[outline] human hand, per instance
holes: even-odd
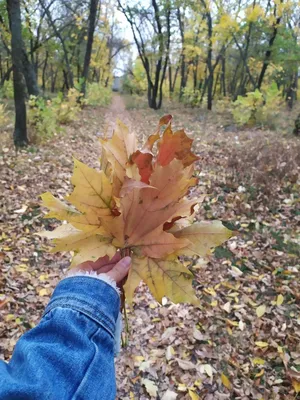
[[[123,284],[126,282],[126,278],[128,274],[130,268],[131,262],[131,258],[127,256],[122,259],[120,253],[116,253],[114,257],[110,260],[108,256],[101,257],[95,262],[91,261],[87,261],[81,264],[74,268],[72,272],[81,271],[94,271],[98,274],[104,273],[110,278],[115,281],[118,287],[122,289]]]

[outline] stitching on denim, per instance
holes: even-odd
[[[49,303],[43,315],[43,317],[49,313],[51,311],[58,307],[63,308],[67,308],[80,312],[84,314],[99,324],[106,330],[107,330],[112,337],[114,337],[113,328],[115,327],[115,323],[109,318],[99,309],[95,310],[100,314],[102,315],[102,319],[100,319],[94,316],[94,314],[90,312],[90,311],[75,304],[66,304],[66,302],[65,301],[70,300],[75,300],[72,298],[64,297],[66,298],[59,298],[55,299]],[[81,302],[84,303],[90,307],[91,307],[87,302],[83,301]],[[104,326],[106,322],[108,326]],[[65,300],[64,302],[62,303],[63,300]]]
[[[76,398],[75,396],[77,395],[78,391],[82,385],[83,381],[87,374],[91,366],[91,365],[95,359],[95,356],[96,358],[98,352],[99,352],[95,342],[93,340],[94,336],[99,332],[100,328],[98,328],[89,339],[94,345],[94,353],[91,359],[87,364],[87,367],[80,382],[76,388],[74,393],[71,397],[71,400],[75,400]]]
[[[75,281],[80,281],[85,282],[86,280],[91,278],[87,276],[66,276],[65,278],[61,280],[60,284],[66,280],[72,278],[77,280]],[[106,287],[110,289],[110,291],[113,291],[114,295],[116,291],[115,290],[112,286],[103,280],[97,279],[98,282],[100,282],[104,283]]]

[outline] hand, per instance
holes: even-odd
[[[122,259],[120,253],[116,253],[114,257],[110,261],[108,256],[101,257],[95,262],[91,261],[87,261],[77,266],[72,270],[89,271],[94,271],[98,274],[105,273],[112,279],[116,282],[117,286],[122,289],[123,284],[126,282],[126,278],[128,274],[130,268],[131,262],[131,258],[127,256]]]

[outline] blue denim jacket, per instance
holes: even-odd
[[[120,305],[120,299],[115,289],[104,281],[83,276],[75,276],[62,280],[57,286],[39,324],[33,329],[24,334],[17,343],[9,363],[0,360],[0,400],[95,400],[115,400],[116,392],[114,358],[114,333]]]

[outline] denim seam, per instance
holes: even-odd
[[[76,275],[74,276],[67,276],[62,279],[60,283],[61,283],[68,279],[76,279],[76,281],[85,282],[86,280],[87,279],[94,278],[90,276],[86,276]],[[109,290],[114,292],[115,295],[116,293],[116,289],[111,286],[110,284],[103,280],[99,279],[96,280],[99,282],[101,282],[105,284]]]
[[[76,396],[80,393],[77,392],[81,391],[81,388],[84,383],[85,378],[89,371],[93,362],[99,351],[98,352],[98,348],[96,344],[93,340],[100,330],[100,328],[98,328],[91,337],[90,340],[93,343],[95,351],[92,358],[88,364],[85,372],[84,373],[82,378],[74,393],[71,398],[71,400],[76,400]]]
[[[78,306],[80,305],[74,304],[66,304],[66,301],[70,300],[74,300],[73,298],[65,297],[63,298],[57,298],[50,302],[47,307],[43,315],[43,317],[47,315],[48,313],[56,308],[60,307],[61,308],[67,308],[80,312],[84,314],[96,322],[104,328],[113,338],[114,336],[114,325],[115,325],[100,309],[96,310],[102,317],[102,319],[98,318],[91,312],[85,308]],[[90,306],[87,302],[80,300],[82,301],[79,302],[84,303],[90,307]]]

